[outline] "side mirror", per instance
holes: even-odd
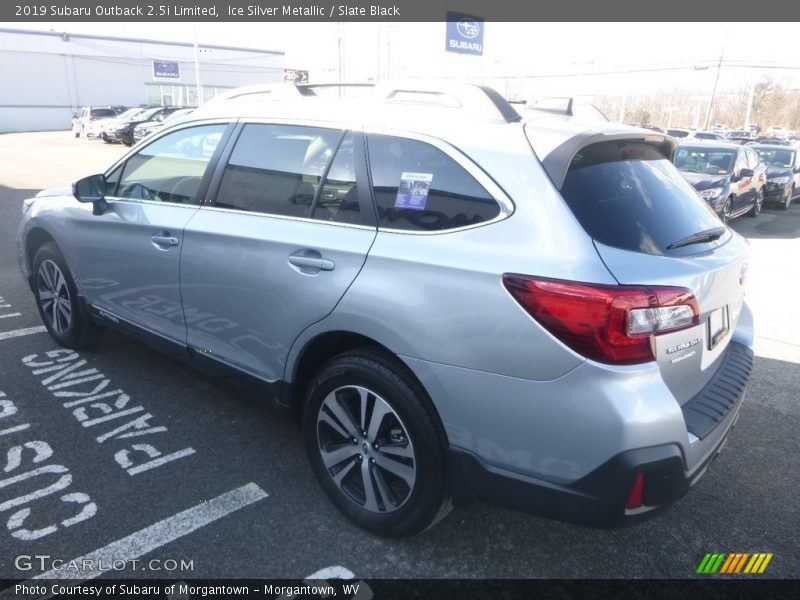
[[[747,168],[744,168],[740,170],[739,177],[742,178],[753,177],[755,172],[751,169]]]
[[[80,203],[93,203],[93,213],[97,215],[104,213],[107,207],[105,199],[106,183],[105,177],[102,173],[83,178],[73,183],[72,188],[73,195]]]

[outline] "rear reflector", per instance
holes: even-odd
[[[611,364],[637,364],[654,360],[651,343],[651,335],[681,329],[698,324],[699,312],[696,300],[688,289],[673,287],[637,286],[592,284],[540,278],[514,274],[504,274],[503,282],[507,290],[526,311],[560,341],[578,353],[596,361]]]
[[[626,509],[634,509],[643,505],[643,496],[644,492],[645,476],[643,473],[639,473],[636,478],[630,495],[626,504]]]

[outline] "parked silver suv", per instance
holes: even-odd
[[[473,85],[386,84],[359,98],[322,97],[313,86],[247,88],[227,93],[140,144],[105,172],[26,201],[18,241],[20,265],[36,297],[43,320],[55,341],[72,348],[89,345],[105,325],[131,330],[190,356],[193,362],[237,371],[270,385],[278,402],[292,409],[304,427],[308,455],[322,486],[342,512],[364,528],[388,535],[411,535],[433,524],[455,505],[478,499],[591,525],[614,526],[651,516],[683,494],[705,471],[736,422],[752,364],[752,316],[743,298],[749,245],[719,220],[670,163],[676,142],[666,135],[601,121],[581,121],[566,108],[517,111],[494,91]]]

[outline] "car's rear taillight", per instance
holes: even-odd
[[[504,274],[503,279],[504,286],[526,311],[559,340],[583,356],[603,363],[620,364],[636,364],[654,360],[651,344],[651,335],[682,329],[697,324],[699,319],[698,305],[692,293],[686,288],[653,286],[609,285],[574,282],[541,278],[515,274]]]

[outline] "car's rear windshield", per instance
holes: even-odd
[[[100,108],[96,109],[91,109],[91,116],[96,117],[115,117],[116,113],[113,109],[109,108]]]
[[[630,141],[616,141],[592,144],[580,150],[573,158],[561,189],[562,195],[582,226],[596,241],[609,246],[655,255],[681,256],[709,249],[708,243],[692,244],[671,250],[667,247],[701,232],[719,228],[722,224],[713,211],[699,196],[658,147],[644,142]],[[720,241],[709,242],[716,245],[726,239],[724,235]]]

